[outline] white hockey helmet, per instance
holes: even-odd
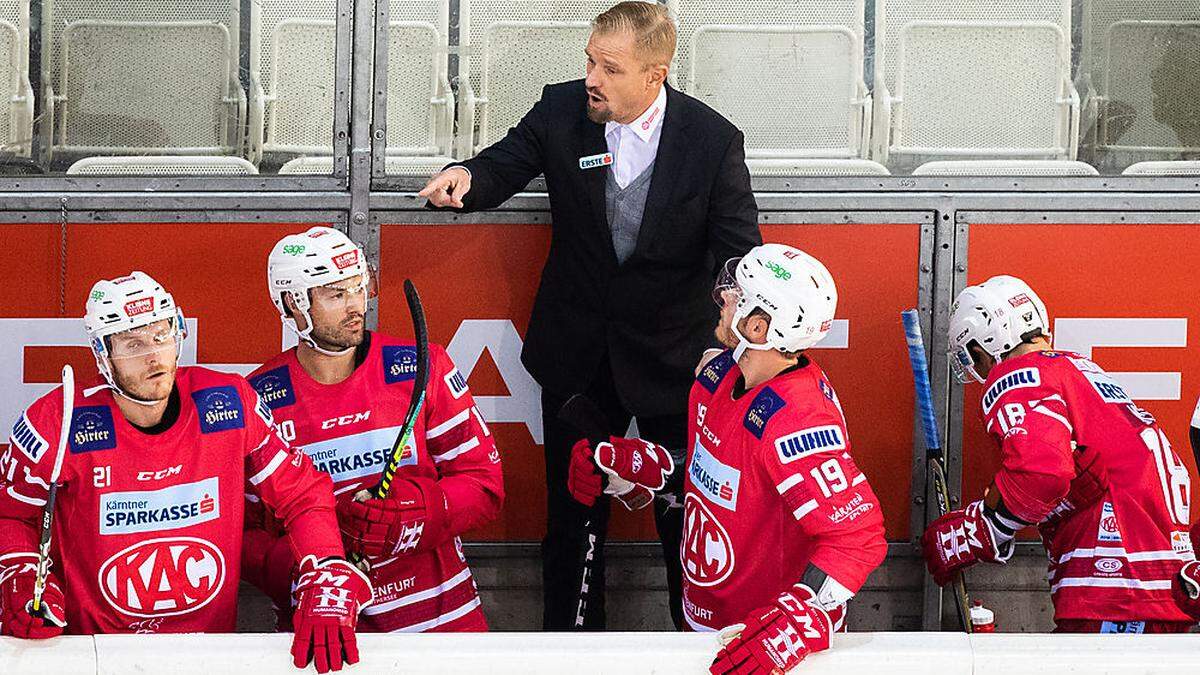
[[[837,304],[837,291],[833,278],[821,262],[800,250],[783,244],[769,243],[755,247],[742,257],[729,260],[718,278],[713,297],[722,305],[726,291],[737,291],[736,307],[731,328],[739,343],[735,351],[735,358],[739,358],[745,349],[767,350],[772,349],[790,352],[802,351],[819,343],[831,328]],[[765,344],[749,344],[738,328],[738,324],[756,308],[766,313],[771,320]]]
[[[92,288],[87,299],[84,324],[99,371],[113,390],[138,403],[148,403],[132,397],[118,387],[113,376],[112,360],[139,356],[162,349],[169,343],[174,343],[176,359],[183,340],[186,336],[186,326],[182,312],[171,295],[155,280],[142,271],[133,271],[130,275],[110,280],[99,280]],[[120,354],[113,354],[111,336],[119,333],[134,332],[164,320],[169,321],[165,329],[150,331],[136,337],[145,339],[130,340]]]
[[[956,377],[961,384],[972,380],[982,383],[986,380],[978,373],[968,345],[976,344],[999,363],[1007,353],[1021,344],[1039,335],[1050,338],[1049,319],[1044,303],[1024,281],[1013,276],[1001,275],[990,278],[979,285],[966,287],[958,296],[952,306],[949,328],[949,349],[951,365]]]
[[[321,353],[336,355],[347,351],[331,352],[320,348],[311,337],[313,323],[309,310],[312,304],[308,290],[346,279],[359,278],[362,292],[366,292],[374,281],[363,250],[341,231],[326,226],[316,226],[303,233],[287,235],[274,245],[268,257],[267,272],[270,295],[284,325],[296,333],[300,339]],[[284,294],[290,294],[297,311],[304,316],[307,326],[301,331],[284,303]]]

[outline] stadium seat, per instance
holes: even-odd
[[[945,3],[928,0],[882,0],[876,5],[875,104],[872,156],[879,161],[905,164],[938,157],[986,158],[1075,159],[1078,131],[1078,97],[1070,81],[1070,0],[1035,3],[996,3],[979,0]]]
[[[385,171],[388,176],[413,176],[426,178],[438,172],[446,165],[454,161],[451,157],[441,156],[415,157],[388,155],[385,159]],[[282,165],[278,171],[279,175],[331,175],[333,170],[333,158],[328,156],[320,157],[304,157],[291,160]]]
[[[232,80],[231,42],[227,26],[215,22],[185,21],[161,23],[85,20],[70,23],[62,33],[62,67],[59,81],[52,86],[53,151],[98,154],[230,154],[238,149],[237,131],[243,118],[246,103]]]
[[[1158,176],[1200,176],[1200,161],[1194,160],[1180,160],[1176,161],[1147,161],[1136,163],[1128,167],[1123,171],[1123,175]]]
[[[859,159],[747,159],[746,163],[752,176],[774,177],[809,176],[834,176],[891,175],[887,168],[874,161]]]
[[[460,155],[469,156],[502,137],[538,101],[543,85],[585,77],[586,58],[583,52],[590,32],[590,20],[613,4],[610,0],[460,0],[460,38],[463,56],[459,62],[460,97],[458,150]]]
[[[256,21],[259,48],[255,54],[251,123],[252,159],[260,158],[263,152],[311,155],[331,155],[333,142],[335,45],[336,28],[332,18],[313,18],[319,16],[333,17],[334,2],[320,2],[305,6],[306,16],[298,18],[285,12],[292,4],[267,1]],[[447,75],[447,2],[392,2],[388,50],[387,154],[444,157],[451,144],[454,103]]]
[[[1066,160],[941,160],[924,163],[913,170],[912,175],[947,176],[1095,176],[1099,174],[1094,167],[1083,162]]]
[[[862,158],[868,155],[871,105],[863,77],[863,38],[864,10],[862,0],[834,4],[823,0],[746,0],[734,3],[711,0],[672,0],[679,26],[679,43],[676,60],[676,78],[684,83],[685,90],[728,117],[744,132],[747,158]]]
[[[29,0],[8,1],[0,2],[0,62],[6,70],[0,77],[0,95],[7,105],[0,105],[0,152],[23,157],[30,156],[33,130],[33,114],[34,98],[28,72]]]
[[[1107,25],[1097,70],[1088,81],[1095,86],[1089,93],[1096,117],[1096,152],[1105,154],[1105,164],[1119,166],[1138,160],[1179,158],[1184,153],[1200,152],[1200,134],[1197,130],[1196,92],[1200,82],[1200,21],[1122,20]],[[1191,16],[1200,17],[1200,7]]]
[[[163,156],[114,157],[89,157],[74,162],[67,170],[67,175],[160,175],[183,176],[217,176],[254,175],[258,173],[257,168],[244,158],[236,157],[206,156]]]

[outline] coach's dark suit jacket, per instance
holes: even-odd
[[[761,243],[756,207],[744,158],[743,135],[730,122],[699,101],[668,87],[666,111],[641,227],[634,253],[618,266],[606,214],[605,185],[608,168],[580,169],[580,158],[607,152],[603,126],[586,118],[586,93],[582,79],[544,87],[541,99],[504,138],[463,163],[472,173],[472,187],[462,200],[466,211],[494,208],[524,188],[537,174],[545,174],[552,214],[552,239],[522,352],[522,362],[538,382],[553,394],[566,395],[585,390],[607,355],[620,396],[631,414],[649,416],[683,413],[697,360],[711,341],[718,314],[711,293],[717,266]]]

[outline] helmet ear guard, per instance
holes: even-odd
[[[1050,339],[1049,318],[1044,304],[1034,291],[1022,280],[1011,276],[1001,275],[990,278],[982,283],[962,289],[951,308],[948,352],[956,379],[963,384],[973,380],[983,383],[986,379],[978,373],[975,357],[970,348],[974,345],[1000,363],[1012,350],[1039,337]]]

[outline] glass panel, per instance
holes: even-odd
[[[670,0],[679,38],[669,83],[718,110],[743,130],[751,173],[758,176],[884,175],[1094,176],[1098,173],[1200,173],[1200,138],[1200,99],[1194,96],[1200,76],[1200,4],[1192,0],[874,0]],[[502,137],[536,101],[543,85],[583,76],[583,51],[593,18],[612,4],[611,0],[392,0],[388,102],[388,173],[427,176],[451,158],[467,158]]]
[[[335,0],[0,0],[0,63],[8,63],[6,106],[0,106],[0,174],[236,176],[278,172],[292,159],[332,155],[333,126],[333,43]],[[316,170],[306,167],[308,173],[332,173],[330,160]]]

